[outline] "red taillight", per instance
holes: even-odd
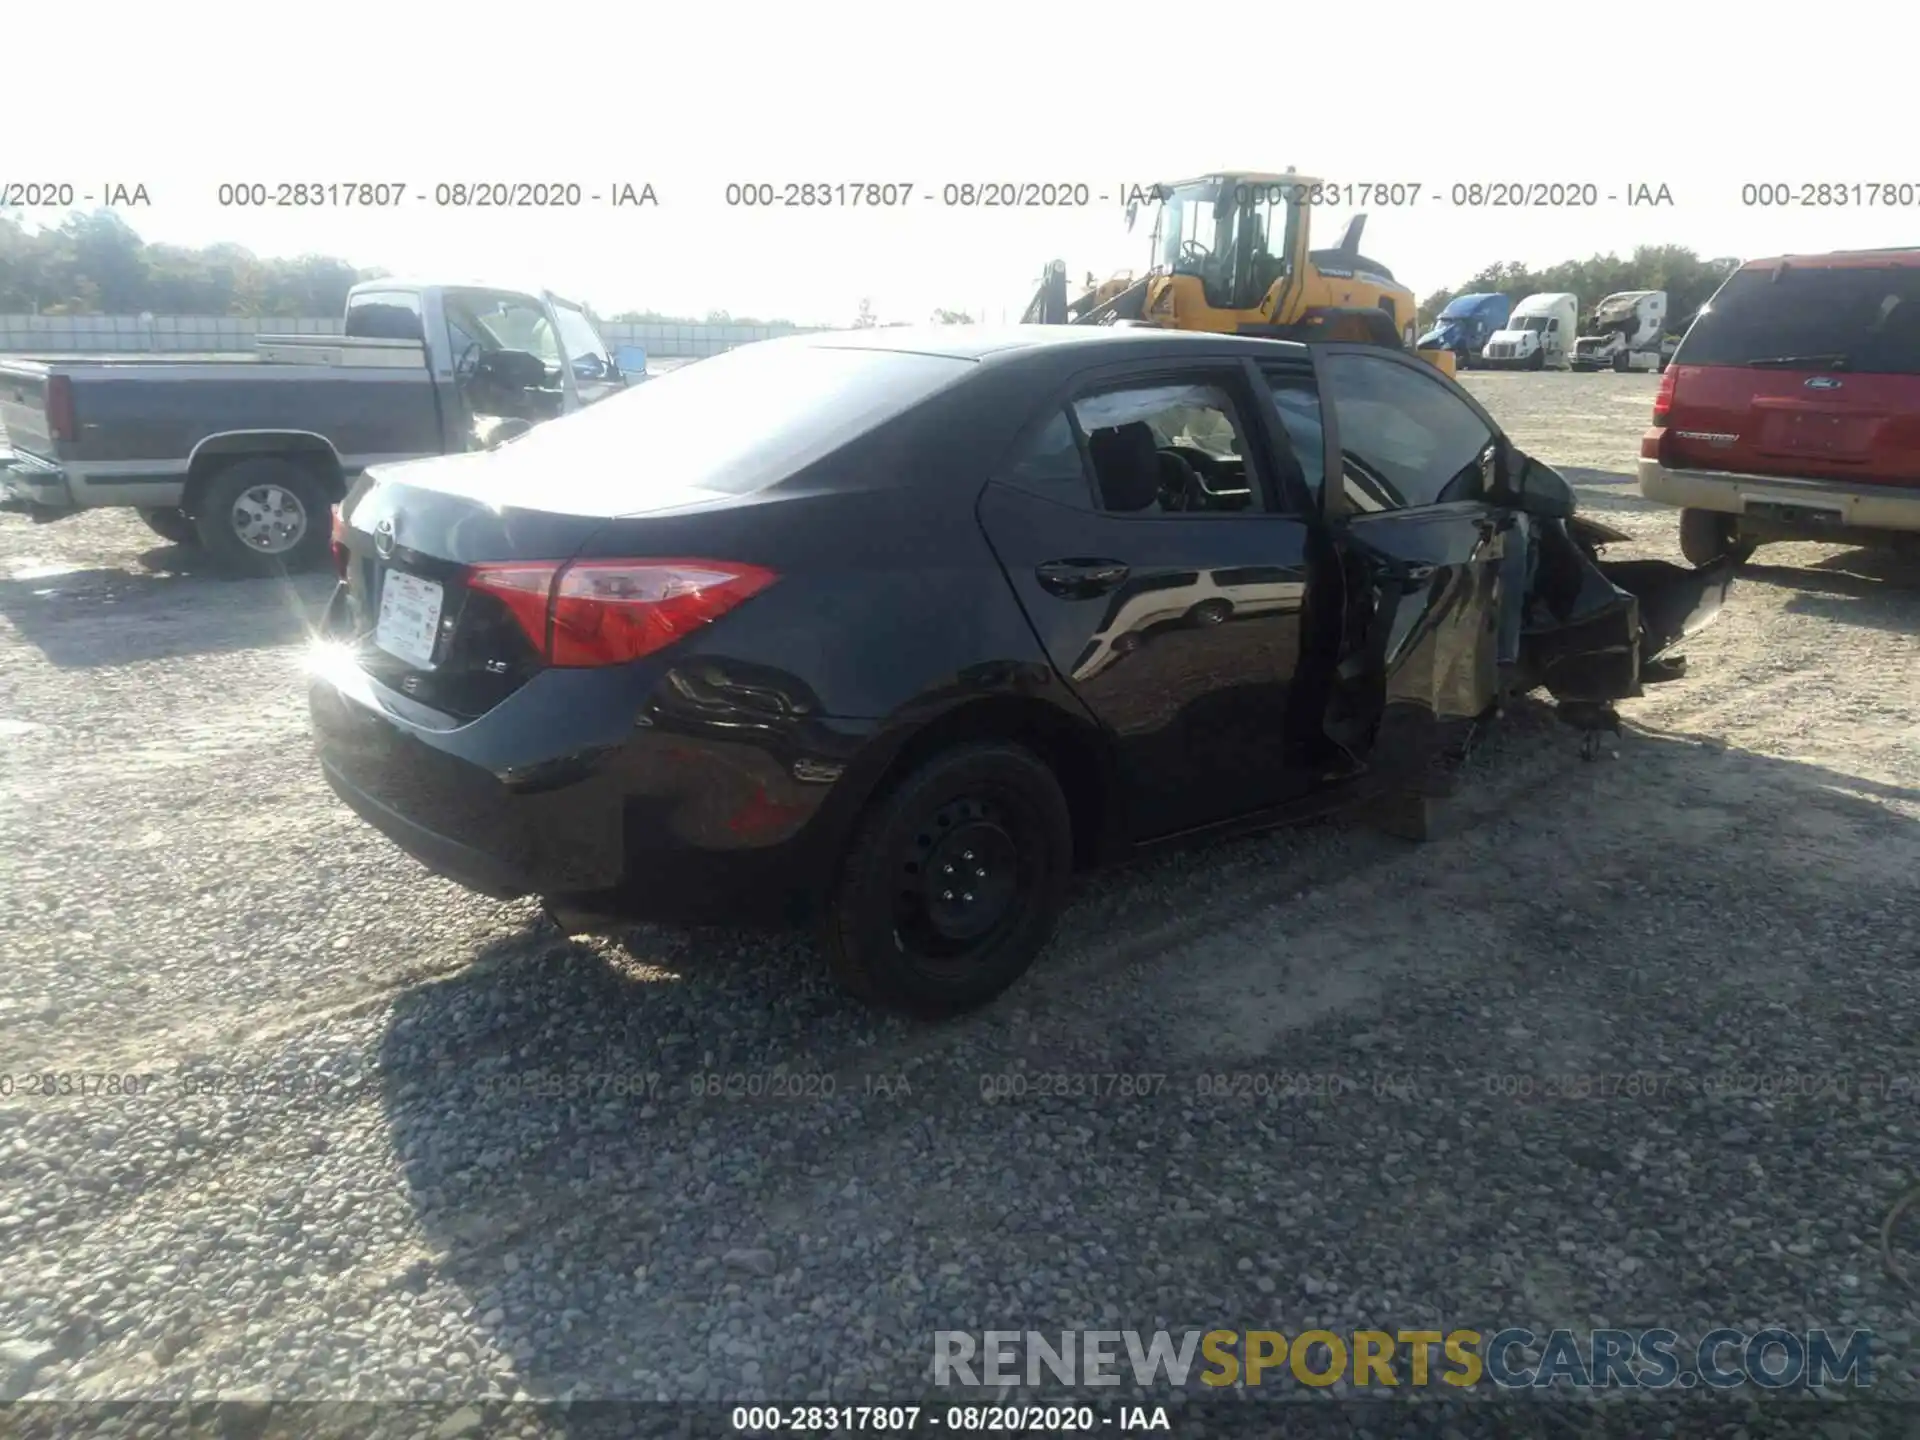
[[[45,410],[50,440],[71,442],[77,440],[77,424],[70,376],[55,374],[48,377],[45,394]]]
[[[659,650],[716,619],[775,581],[774,572],[752,565],[692,559],[488,563],[473,567],[467,583],[496,596],[508,609],[535,648],[549,664],[561,667],[590,667],[626,663]]]
[[[348,568],[347,529],[340,506],[333,506],[331,512],[331,554],[336,573],[343,581],[346,577]]]
[[[1673,405],[1679,372],[1676,367],[1670,366],[1662,375],[1653,404],[1653,423],[1658,427],[1666,424]]]

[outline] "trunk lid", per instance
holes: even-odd
[[[1660,459],[1668,465],[1736,472],[1897,484],[1920,482],[1920,259],[1868,263],[1854,257],[1827,257],[1743,269],[1728,280],[1689,332],[1672,364]]]
[[[474,564],[512,560],[567,560],[605,520],[495,504],[479,498],[487,486],[470,480],[466,462],[491,460],[491,455],[476,454],[400,465],[365,476],[340,506],[340,561],[345,594],[343,622],[357,646],[360,667],[381,683],[461,720],[477,718],[507,698],[542,668],[544,662],[502,597],[468,585]]]
[[[5,447],[27,454],[50,458],[55,454],[46,407],[48,371],[47,366],[26,362],[0,363],[0,430],[4,431]]]
[[[625,536],[661,517],[752,503],[753,496],[731,496],[692,486],[609,483],[604,466],[549,472],[529,463],[533,433],[498,450],[409,462],[368,472],[340,506],[338,554],[344,590],[340,622],[357,644],[359,666],[377,681],[461,721],[476,719],[503,701],[550,663],[527,632],[548,604],[540,569],[576,560],[591,539],[617,522]],[[475,581],[482,570],[521,574],[520,589]],[[658,549],[636,538],[629,547],[640,556]],[[610,473],[631,476],[631,463]]]

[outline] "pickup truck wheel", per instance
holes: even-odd
[[[1681,510],[1679,521],[1680,548],[1685,559],[1697,568],[1711,565],[1731,553],[1737,556],[1736,564],[1744,564],[1752,555],[1756,547],[1752,542],[1738,542],[1735,517],[1719,512],[1690,508]]]
[[[308,470],[276,456],[239,460],[215,474],[198,497],[195,523],[203,545],[226,569],[248,576],[271,576],[314,568],[328,552],[327,502],[318,482]]]
[[[162,508],[142,507],[137,511],[141,519],[155,534],[172,543],[180,545],[198,545],[199,535],[194,522],[186,513],[178,508]]]

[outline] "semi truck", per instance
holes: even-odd
[[[0,417],[13,451],[0,462],[0,507],[45,523],[110,505],[136,508],[150,529],[170,542],[202,547],[222,570],[265,577],[317,565],[329,555],[329,509],[368,465],[494,447],[535,424],[617,393],[630,383],[585,309],[544,290],[384,280],[356,284],[347,297],[342,335],[261,335],[252,359],[176,357],[0,360]]]
[[[1598,303],[1575,343],[1571,369],[1586,372],[1609,369],[1619,372],[1664,370],[1679,341],[1666,333],[1668,295],[1661,291],[1627,291],[1608,295]]]
[[[1495,331],[1481,351],[1480,363],[1489,368],[1504,368],[1569,370],[1579,313],[1577,296],[1563,291],[1529,295],[1516,306],[1503,327]]]
[[[1456,296],[1441,312],[1432,328],[1417,341],[1419,348],[1450,351],[1458,369],[1472,368],[1490,337],[1503,326],[1509,315],[1512,300],[1502,292]]]

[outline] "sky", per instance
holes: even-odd
[[[1340,184],[1400,185],[1412,204],[1371,204],[1363,248],[1422,297],[1502,259],[1544,265],[1661,242],[1732,257],[1920,243],[1920,160],[1904,87],[1865,65],[1904,8],[1833,1],[1782,26],[1767,8],[1697,0],[1680,6],[1374,2],[1349,23],[1338,7],[1224,3],[1183,7],[973,0],[965,5],[556,3],[522,9],[423,5],[173,0],[92,10],[102,28],[82,33],[58,7],[19,4],[5,21],[8,127],[0,183],[72,183],[78,196],[144,184],[151,203],[123,213],[148,241],[239,244],[262,255],[328,254],[400,274],[546,287],[609,314],[634,309],[848,324],[866,300],[881,321],[923,321],[938,307],[1016,321],[1048,260],[1065,260],[1074,279],[1147,266],[1148,223],[1128,234],[1119,197],[1128,187],[1223,169],[1297,171]],[[409,198],[387,208],[222,206],[221,185],[386,183]],[[912,185],[912,200],[894,207],[730,207],[729,184]],[[506,211],[435,205],[439,187],[464,181],[579,185],[580,206]],[[971,209],[945,203],[949,185],[1086,185],[1085,207]],[[1454,203],[1455,186],[1594,186],[1597,206],[1518,208]],[[1743,186],[1840,186],[1844,204],[1743,204]],[[1316,210],[1314,245],[1333,246],[1354,207]],[[624,183],[658,204],[616,208],[606,200]],[[1640,186],[1672,203],[1628,206]]]

